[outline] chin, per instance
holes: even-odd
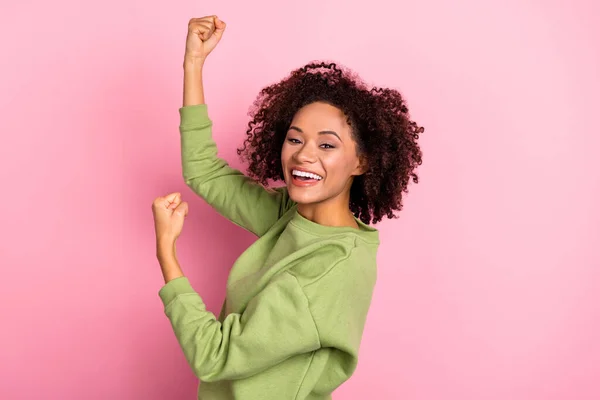
[[[311,193],[310,188],[300,188],[293,185],[287,185],[288,189],[288,193],[291,200],[299,204],[304,204],[302,205],[318,203],[323,200],[322,196],[317,193]]]
[[[296,190],[295,190],[288,191],[291,200],[299,204],[308,204],[317,203],[318,199],[306,193],[299,193],[298,194]]]

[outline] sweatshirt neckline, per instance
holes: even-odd
[[[347,233],[351,233],[360,237],[369,242],[375,243],[379,243],[379,234],[377,229],[364,223],[359,219],[355,217],[354,218],[360,229],[344,226],[328,226],[319,224],[306,218],[299,213],[296,206],[294,212],[291,222],[301,228],[311,233],[324,236]]]

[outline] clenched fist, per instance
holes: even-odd
[[[157,242],[170,243],[174,244],[182,231],[184,220],[188,213],[188,206],[187,202],[182,202],[180,193],[172,193],[162,197],[156,198],[152,204]]]
[[[186,42],[186,46],[185,57],[204,60],[216,46],[222,37],[226,26],[226,24],[216,16],[213,15],[200,18],[193,18],[189,21],[188,28],[188,32]]]

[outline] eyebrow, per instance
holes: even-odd
[[[326,134],[330,134],[336,136],[339,140],[343,142],[339,135],[336,132],[328,130],[323,130],[325,131],[319,131],[318,134],[321,135]],[[305,133],[298,127],[294,126],[290,126],[289,129],[289,130],[293,130],[297,131],[301,133]]]

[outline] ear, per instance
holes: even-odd
[[[362,175],[368,170],[368,163],[366,157],[362,156],[359,156],[359,164],[356,168],[353,173],[353,175],[357,176]]]

